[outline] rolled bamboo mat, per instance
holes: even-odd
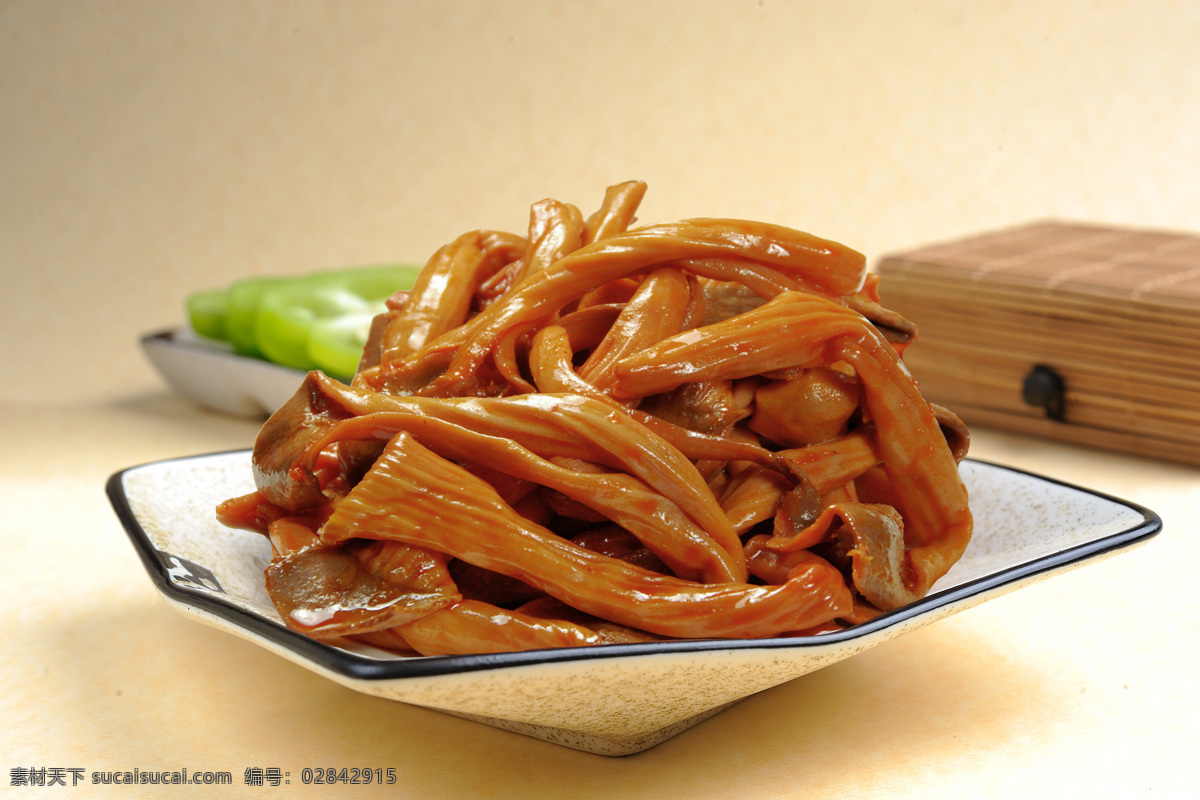
[[[992,231],[885,256],[877,263],[882,303],[917,324],[919,339],[903,356],[927,398],[958,413],[965,421],[1173,461],[1200,465],[1200,234],[1116,227],[1049,220]]]

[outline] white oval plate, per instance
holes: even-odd
[[[744,698],[1021,587],[1143,543],[1161,531],[1161,520],[1155,513],[1131,503],[1012,469],[969,459],[961,465],[975,517],[975,537],[961,560],[922,600],[849,629],[813,637],[758,640],[681,641],[468,656],[404,657],[354,644],[341,647],[313,640],[285,627],[263,588],[263,573],[271,551],[266,537],[226,528],[216,521],[213,508],[222,500],[254,490],[247,450],[163,461],[122,470],[108,479],[108,495],[158,591],[183,615],[248,640],[356,691],[427,707],[588,752],[614,756],[640,752],[666,740]]]
[[[144,353],[169,386],[178,393],[209,409],[236,416],[264,419],[291,397],[304,379],[305,372],[258,359],[241,356],[219,343],[201,339],[185,327],[176,330],[162,331],[141,336],[140,343]]]

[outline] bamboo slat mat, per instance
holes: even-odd
[[[1200,304],[1200,234],[1050,221],[1040,221],[885,256],[877,266],[883,304],[911,319],[919,329],[918,341],[905,352],[905,360],[930,400],[956,411],[965,421],[1168,460],[1200,464]],[[1036,364],[1049,368],[1062,379],[1062,415],[1056,420],[1024,398],[1023,385]]]

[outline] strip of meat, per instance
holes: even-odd
[[[578,376],[572,365],[572,344],[564,326],[548,325],[539,330],[533,340],[529,361],[530,370],[539,391],[545,393],[575,394],[609,404],[616,410],[623,410],[632,418],[666,440],[690,460],[749,461],[782,471],[787,471],[787,466],[780,457],[756,443],[703,433],[680,426],[638,409],[621,405],[595,387]]]
[[[852,601],[839,572],[816,565],[804,565],[779,586],[753,586],[740,583],[700,584],[654,573],[585,549],[528,522],[505,505],[487,483],[424,448],[409,435],[397,436],[357,487],[337,506],[321,534],[329,542],[362,537],[391,539],[436,550],[523,581],[588,614],[661,635],[690,638],[724,637],[733,638],[763,637],[811,627],[848,611]]]
[[[647,184],[642,181],[628,181],[607,188],[604,199],[599,209],[587,219],[584,240],[586,244],[624,232],[633,224],[637,210],[647,190]]]
[[[777,534],[761,542],[762,547],[781,552],[801,552],[832,539],[834,546],[833,550],[849,563],[855,588],[867,601],[880,610],[893,610],[923,597],[904,582],[909,567],[906,563],[904,525],[899,513],[889,505],[846,502],[829,505],[813,523],[805,529],[784,535]]]
[[[839,244],[784,227],[737,220],[691,220],[678,223],[648,226],[606,238],[580,248],[553,265],[514,286],[509,292],[454,332],[454,357],[446,370],[420,391],[431,396],[478,395],[478,374],[488,356],[507,338],[513,339],[527,334],[582,294],[619,278],[644,271],[669,262],[726,257],[760,262],[811,290],[842,298],[857,291],[865,278],[865,259],[861,254]],[[407,365],[395,365],[402,371],[423,371],[415,362],[424,356],[418,352]],[[430,346],[440,350],[446,343],[434,342]]]
[[[824,495],[858,477],[880,463],[881,459],[875,447],[875,430],[873,425],[866,425],[839,438],[801,448],[780,451],[779,455],[805,473],[819,493]]]
[[[261,430],[252,458],[257,487],[267,501],[285,508],[302,509],[316,507],[328,502],[312,469],[322,451],[339,441],[389,439],[400,431],[426,432],[428,442],[443,436],[442,449],[455,446],[450,427],[488,437],[511,448],[524,448],[546,459],[561,456],[597,463],[632,474],[674,504],[725,553],[730,576],[740,580],[746,576],[741,544],[694,464],[666,441],[607,403],[578,396],[537,394],[510,398],[451,398],[395,397],[349,388],[318,373],[310,373],[297,394],[271,417]],[[458,448],[459,457],[470,458],[471,448]]]
[[[683,333],[622,361],[615,370],[618,380],[614,394],[618,399],[668,391],[687,381],[738,378],[778,370],[813,367],[844,361],[853,367],[862,384],[865,408],[877,432],[875,444],[904,522],[907,551],[905,583],[919,597],[958,560],[971,538],[972,520],[956,460],[938,426],[934,411],[893,348],[866,318],[842,305],[812,294],[788,292],[737,318]]]
[[[590,646],[604,643],[603,637],[595,631],[569,621],[544,619],[473,600],[467,600],[408,624],[394,628],[391,632],[416,652],[426,656],[510,652],[547,648]]]
[[[637,291],[621,312],[602,340],[578,371],[580,378],[589,383],[596,384],[598,378],[606,375],[614,364],[625,355],[635,352],[683,330],[693,287],[686,274],[670,267],[649,272],[641,282]]]
[[[382,349],[384,363],[394,361],[410,354],[444,333],[459,326],[466,320],[475,289],[482,280],[505,264],[516,258],[525,247],[525,240],[508,234],[480,230],[464,234],[436,252],[421,271],[404,304],[403,314],[396,315],[383,333]]]
[[[273,558],[265,573],[267,591],[287,626],[317,638],[327,638],[388,628],[423,618],[462,599],[449,575],[444,554],[391,541],[356,541],[332,545],[321,543]]]
[[[735,531],[741,536],[756,524],[772,518],[776,513],[780,500],[792,486],[792,481],[781,473],[755,466],[741,471],[723,487],[721,503]]]
[[[414,416],[407,419],[396,418],[395,430],[404,430],[437,454],[463,464],[480,466],[515,479],[529,481],[557,491],[618,524],[633,534],[648,548],[665,561],[678,576],[712,583],[745,579],[740,550],[732,555],[702,529],[674,503],[638,478],[621,472],[606,472],[588,462],[573,459],[555,458],[553,462],[539,457],[511,439],[476,433],[466,428],[428,416]]]

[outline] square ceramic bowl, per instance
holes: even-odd
[[[220,526],[213,513],[218,501],[253,490],[249,451],[235,451],[153,463],[118,471],[107,483],[109,497],[158,592],[184,616],[248,640],[353,690],[434,709],[591,753],[615,756],[643,751],[711,717],[740,700],[1011,591],[1144,543],[1162,528],[1158,515],[1134,504],[1002,466],[967,459],[962,466],[976,521],[974,539],[960,562],[922,600],[852,628],[813,637],[726,641],[679,641],[468,656],[404,657],[360,646],[340,647],[314,641],[285,627],[262,586],[271,548],[265,537]]]

